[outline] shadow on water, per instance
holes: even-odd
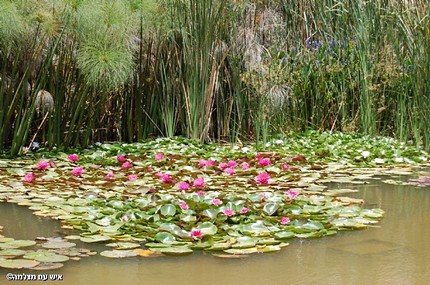
[[[189,256],[177,257],[110,259],[98,255],[75,261],[68,261],[63,268],[48,273],[64,274],[62,284],[143,284],[147,285],[215,284],[225,285],[245,284],[249,285],[258,284],[272,285],[301,284],[428,284],[430,277],[430,244],[428,240],[430,236],[430,189],[405,186],[395,186],[373,181],[369,184],[356,186],[360,191],[349,196],[363,199],[372,207],[380,207],[386,211],[384,219],[374,227],[359,231],[341,232],[336,236],[317,239],[295,239],[290,242],[290,246],[275,254],[252,255],[242,259],[223,259],[199,252]],[[4,226],[4,235],[16,238],[33,239],[37,236],[59,236],[60,222],[35,217],[28,208],[2,203],[0,207],[0,225]],[[79,244],[79,246],[100,251],[106,248],[100,245]],[[0,283],[5,284],[5,275],[12,270],[0,269]],[[30,270],[20,272],[39,273]]]

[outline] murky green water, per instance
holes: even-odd
[[[32,284],[44,282],[5,281],[7,272],[38,274],[62,274],[64,280],[48,283],[71,284],[143,284],[147,285],[218,284],[263,284],[267,285],[278,284],[430,284],[430,189],[402,186],[394,186],[372,181],[369,185],[354,186],[361,192],[348,196],[364,199],[370,207],[380,207],[386,211],[385,218],[375,227],[360,231],[342,232],[336,236],[318,239],[292,240],[290,246],[275,254],[254,255],[241,259],[224,259],[199,253],[183,257],[174,257],[111,259],[99,256],[88,257],[78,261],[68,261],[62,269],[45,272],[26,270],[12,270],[0,269],[0,284]],[[0,225],[4,226],[3,235],[20,239],[33,239],[38,236],[61,236],[59,222],[35,217],[27,208],[9,204],[0,204]],[[85,247],[101,251],[106,247],[84,244]]]

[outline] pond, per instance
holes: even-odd
[[[366,185],[340,185],[360,190],[347,196],[365,199],[367,206],[372,208],[379,207],[385,210],[384,219],[374,227],[363,230],[339,232],[336,236],[332,236],[315,239],[292,239],[289,246],[277,253],[269,254],[254,254],[238,259],[225,259],[195,251],[192,255],[179,257],[165,256],[154,258],[137,257],[122,259],[111,259],[98,255],[67,262],[63,268],[50,271],[12,270],[0,268],[0,283],[4,284],[7,273],[50,274],[63,274],[62,284],[184,284],[306,284],[427,284],[430,279],[430,226],[430,193],[428,188],[384,184],[377,180],[372,180]],[[0,207],[0,225],[4,226],[3,235],[23,239],[33,239],[39,236],[51,237],[64,235],[59,222],[44,218],[37,218],[25,207],[2,203]],[[80,243],[79,246],[92,249],[100,252],[106,248],[102,245],[86,244]],[[332,184],[330,188],[339,186]],[[21,284],[15,280],[14,284]]]

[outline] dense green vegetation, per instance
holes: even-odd
[[[429,146],[430,121],[425,120],[430,108],[430,25],[428,1],[399,1],[385,0],[365,1],[305,0],[260,1],[136,0],[118,1],[93,0],[19,1],[0,0],[0,150],[16,155],[33,142],[40,142],[48,147],[59,146],[86,146],[97,141],[138,141],[149,137],[182,135],[199,141],[252,139],[266,143],[272,136],[310,129],[335,130],[387,135]]]

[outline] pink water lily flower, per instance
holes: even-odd
[[[240,211],[239,213],[241,214],[245,214],[249,212],[249,208],[245,207],[243,207]]]
[[[123,216],[119,219],[123,222],[128,222],[129,220],[128,216],[126,215]]]
[[[285,225],[290,223],[290,219],[287,217],[282,217],[280,220],[280,224]]]
[[[24,177],[23,176],[23,181],[26,182],[32,182],[34,180],[34,176],[33,173],[29,172],[31,173],[26,173]]]
[[[191,237],[196,238],[201,238],[203,235],[202,231],[198,229],[192,229],[190,233]]]
[[[160,152],[155,155],[155,160],[158,161],[162,160],[164,158],[164,154]]]
[[[213,159],[209,159],[208,161],[207,159],[207,164],[211,166],[216,166],[216,161],[212,160]]]
[[[299,194],[297,191],[292,190],[288,190],[285,194],[287,195],[288,199],[292,200],[296,198]]]
[[[227,168],[228,166],[228,164],[224,162],[220,162],[222,163],[219,163],[218,167],[221,169]]]
[[[259,165],[263,167],[266,166],[270,165],[271,164],[271,160],[268,158],[263,158],[258,161]]]
[[[198,163],[200,167],[206,167],[208,164],[207,160],[203,159],[200,159]]]
[[[135,174],[130,174],[128,177],[129,182],[130,181],[133,181],[138,179],[138,176]]]
[[[122,168],[127,169],[132,167],[132,163],[128,162],[130,161],[124,161],[126,162],[122,163]]]
[[[189,205],[184,201],[180,201],[179,204],[180,208],[184,210],[188,210],[189,209]]]
[[[68,157],[69,161],[74,162],[78,161],[79,158],[77,154],[69,154]]]
[[[226,169],[225,167],[224,172],[230,175],[234,175],[235,174],[235,170],[233,168],[229,167],[227,168]]]
[[[156,175],[161,178],[162,182],[166,183],[171,181],[171,176],[168,174],[167,173],[157,172]]]
[[[82,167],[77,167],[72,170],[72,174],[76,176],[81,176],[84,170],[84,168]]]
[[[105,177],[105,179],[110,179],[114,177],[114,173],[111,171],[107,173]]]
[[[198,178],[194,180],[193,185],[194,187],[201,188],[205,186],[205,182],[203,177],[198,177]]]
[[[249,163],[245,162],[242,164],[242,169],[245,170],[249,169],[250,167]]]
[[[43,171],[47,170],[50,166],[50,163],[47,161],[39,161],[37,164],[38,169]]]
[[[125,162],[126,160],[125,156],[123,155],[118,155],[117,157],[117,161],[120,162]]]
[[[223,203],[222,200],[218,199],[219,198],[214,198],[213,200],[212,198],[211,204],[217,206],[221,205]]]
[[[233,216],[235,214],[234,210],[227,208],[226,208],[222,210],[223,214],[229,217]]]
[[[231,167],[232,168],[236,166],[237,164],[237,162],[233,160],[231,160],[227,162],[228,167]]]
[[[190,184],[187,182],[183,181],[178,184],[178,189],[183,190],[181,191],[186,191],[190,189]]]
[[[262,172],[260,173],[256,176],[255,181],[260,184],[268,184],[270,177],[270,175],[266,172]]]
[[[207,193],[205,191],[199,190],[201,191],[197,191],[197,193],[199,196],[203,196]]]
[[[284,164],[282,165],[282,169],[286,171],[289,170],[290,167],[288,166],[290,165]]]

